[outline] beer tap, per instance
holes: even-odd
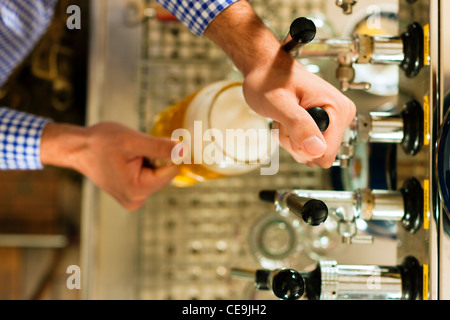
[[[272,270],[249,270],[237,268],[231,269],[231,275],[253,279],[258,290],[271,290],[281,300],[297,300],[301,299],[309,300],[422,300],[423,284],[422,276],[423,270],[416,258],[409,256],[403,260],[402,264],[394,266],[360,265],[347,265],[339,264],[334,260],[322,260],[318,262],[314,270],[307,272],[300,272],[290,269]]]
[[[291,25],[288,33],[285,38],[282,42],[282,49],[287,52],[290,52],[298,50],[304,46],[309,43],[315,38],[317,30],[315,25],[313,21],[304,17],[301,17],[294,20]]]
[[[407,31],[399,36],[388,36],[357,34],[352,39],[328,39],[310,40],[308,45],[296,46],[292,46],[293,40],[307,38],[311,35],[310,29],[312,28],[308,19],[301,18],[295,20],[291,26],[289,40],[291,44],[288,48],[290,53],[295,57],[300,59],[307,58],[334,59],[338,62],[338,67],[336,73],[336,77],[340,84],[340,89],[344,92],[351,90],[368,90],[372,87],[370,83],[354,83],[355,71],[352,64],[391,64],[398,65],[404,71],[406,76],[411,78],[416,76],[424,65],[424,34],[423,29],[419,23],[413,23],[408,26]],[[293,30],[299,31],[293,35]],[[343,4],[349,1],[341,1]],[[306,22],[309,26],[303,26]]]
[[[344,14],[349,15],[352,13],[353,9],[353,6],[358,2],[355,0],[336,0],[336,4],[337,6],[342,8],[344,13]]]
[[[338,225],[337,231],[342,238],[342,242],[346,244],[373,244],[373,236],[357,235],[357,220],[361,219],[365,221],[379,220],[392,221],[400,221],[405,230],[413,234],[421,227],[423,219],[423,190],[419,181],[414,178],[407,179],[402,188],[397,191],[362,189],[354,191],[331,191],[309,190],[285,190],[271,191],[267,190],[261,191],[259,195],[261,200],[274,203],[277,210],[295,214],[301,218],[308,224],[312,226],[318,226],[327,220],[330,213],[337,219]]]
[[[382,112],[358,113],[354,120],[346,131],[334,165],[343,168],[347,168],[354,155],[354,145],[357,143],[396,143],[400,144],[404,152],[408,155],[414,156],[420,151],[423,146],[423,139],[424,114],[421,104],[415,100],[411,100],[405,105],[400,113]]]
[[[232,268],[230,273],[234,276],[253,279],[255,280],[256,289],[261,290],[271,290],[279,299],[286,300],[298,300],[304,295],[305,289],[305,278],[297,271],[290,269],[264,270],[252,270],[237,268]]]
[[[311,42],[314,38],[316,34],[317,30],[315,24],[310,20],[304,17],[300,17],[293,21],[290,27],[290,31],[282,42],[281,45],[282,50],[289,53],[294,50],[297,50],[302,47]],[[308,114],[309,113],[316,123],[321,132],[325,132],[329,125],[330,120],[328,115],[326,111],[320,107],[316,107],[308,110]]]

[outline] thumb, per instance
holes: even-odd
[[[160,168],[152,169],[144,168],[141,173],[141,180],[144,186],[146,186],[152,193],[157,191],[161,189],[172,181],[176,177],[179,172],[177,166],[173,165],[169,166],[165,166]]]
[[[182,149],[178,147],[179,142],[175,141],[165,138],[159,138],[148,136],[146,136],[141,142],[140,148],[140,152],[142,152],[142,156],[150,160],[164,160],[168,161],[172,159],[173,155],[181,156],[180,155]]]
[[[327,144],[325,139],[313,118],[311,116],[303,107],[297,105],[291,108],[291,111],[294,116],[285,119],[282,124],[286,127],[292,146],[293,150],[300,150],[313,158],[317,158],[323,156],[327,149]]]

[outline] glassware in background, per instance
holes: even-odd
[[[310,227],[305,230],[304,239],[303,243],[305,252],[313,261],[318,261],[325,258],[328,258],[339,255],[339,251],[342,250],[341,241],[341,237],[338,232],[338,223],[334,215],[329,215],[328,219],[322,224],[320,226]]]
[[[271,270],[281,268],[303,267],[311,262],[304,250],[305,236],[305,229],[297,217],[287,212],[273,210],[265,213],[253,224],[250,230],[248,239],[250,251],[262,268]]]

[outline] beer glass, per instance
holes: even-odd
[[[271,162],[272,156],[277,149],[278,145],[271,133],[270,120],[255,113],[246,103],[243,94],[242,83],[234,81],[220,81],[211,84],[192,94],[171,106],[158,115],[151,131],[152,136],[170,138],[177,141],[182,141],[184,146],[183,157],[181,163],[174,162],[180,166],[179,174],[173,181],[173,185],[181,187],[190,186],[196,183],[209,180],[245,174]]]

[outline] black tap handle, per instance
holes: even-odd
[[[262,190],[264,191],[260,191],[259,196],[260,199],[267,202],[274,203],[276,200],[276,196],[277,192],[276,191],[268,190]]]
[[[317,29],[313,21],[304,17],[301,17],[294,20],[291,25],[289,34],[284,41],[282,45],[282,49],[287,52],[289,52],[297,48],[305,45],[311,42],[315,38]],[[328,114],[321,108],[317,107],[309,110],[308,111],[315,121],[319,128],[321,132],[325,132],[329,125],[330,120]]]
[[[312,41],[316,35],[316,27],[312,20],[302,17],[300,17],[293,21],[290,27],[290,31],[283,44],[282,47],[284,51],[289,52]]]
[[[330,119],[327,112],[322,108],[318,107],[315,107],[308,110],[307,111],[313,119],[322,133],[326,131],[329,127]]]
[[[296,300],[300,299],[303,295],[306,289],[306,283],[305,279],[302,274],[294,270],[290,269],[281,269],[272,271],[270,270],[256,270],[255,274],[256,288],[259,290],[272,290],[275,295],[279,298],[283,300]]]
[[[303,219],[306,223],[312,226],[318,226],[327,220],[328,216],[328,208],[324,202],[320,200],[314,199],[305,199],[293,194],[286,197],[286,205],[289,209],[292,212]]]
[[[314,120],[322,133],[326,131],[328,128],[330,121],[328,114],[323,108],[317,107],[315,107],[310,109],[309,108],[308,112]]]
[[[328,216],[328,208],[324,202],[320,200],[314,199],[309,199],[297,196],[297,195],[293,193],[288,195],[287,195],[285,201],[284,199],[285,204],[290,211],[300,217],[308,224],[312,226],[317,226],[321,224],[327,220]],[[273,203],[277,200],[277,192],[272,190],[264,190],[259,192],[259,198],[264,201],[268,202]]]
[[[294,270],[288,269],[284,269],[277,272],[273,277],[272,284],[272,288],[274,295],[283,300],[296,300],[300,299],[303,295],[305,291],[305,280],[302,275],[298,272]]]

